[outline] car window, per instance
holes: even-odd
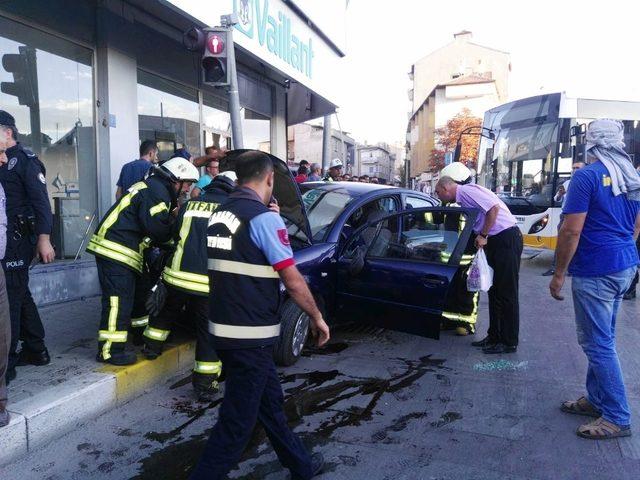
[[[302,198],[306,211],[313,241],[318,242],[324,240],[328,230],[338,216],[342,213],[344,209],[353,199],[345,190],[329,190],[318,188],[313,188],[303,193]]]
[[[447,264],[457,244],[467,219],[463,212],[434,212],[422,212],[418,214],[407,213],[387,219],[357,234],[347,247],[345,251],[345,256],[353,255],[360,246],[368,249],[367,258],[382,258],[423,261],[432,263]],[[396,233],[398,225],[402,225],[398,236]]]
[[[438,201],[430,201],[424,198],[411,195],[408,195],[405,200],[407,209],[413,208],[414,209],[420,208],[431,207],[438,205]]]
[[[346,223],[356,230],[364,225],[381,217],[398,211],[398,202],[395,197],[382,197],[366,203],[357,209],[349,218]]]

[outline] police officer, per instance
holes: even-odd
[[[323,179],[323,181],[337,181],[339,176],[341,175],[342,170],[343,166],[342,161],[338,158],[334,158],[331,162],[327,173]]]
[[[174,239],[177,244],[176,250],[163,272],[163,281],[167,286],[166,302],[158,315],[152,315],[145,331],[145,347],[143,351],[147,359],[153,360],[161,354],[163,345],[170,333],[173,322],[182,315],[184,307],[194,318],[196,330],[196,350],[192,381],[195,391],[201,396],[210,395],[218,391],[217,380],[221,370],[221,364],[211,344],[208,331],[209,299],[209,281],[207,265],[207,229],[210,216],[235,188],[236,174],[232,171],[226,171],[216,176],[202,191],[200,196],[185,203],[181,208],[174,226]]]
[[[153,167],[150,177],[145,181],[134,184],[109,210],[98,226],[87,247],[88,252],[95,255],[102,292],[102,312],[98,339],[99,345],[97,360],[117,365],[128,365],[136,362],[136,354],[126,349],[135,292],[136,278],[142,274],[144,250],[149,246],[145,236],[157,243],[164,243],[171,239],[173,219],[177,206],[177,196],[189,189],[198,178],[198,170],[184,158],[173,158],[158,167]]]
[[[274,185],[274,168],[271,158],[265,153],[252,150],[238,155],[235,168],[239,186],[229,197],[228,201],[211,215],[207,234],[209,278],[212,288],[210,295],[210,330],[215,348],[225,368],[225,393],[218,417],[204,452],[191,477],[198,480],[215,480],[224,478],[239,460],[252,434],[257,420],[262,424],[282,464],[291,471],[293,479],[309,479],[321,471],[324,462],[320,453],[310,455],[300,440],[289,428],[283,408],[283,395],[273,358],[273,347],[279,337],[280,329],[278,314],[281,281],[291,297],[311,318],[311,328],[321,346],[329,340],[329,331],[303,277],[296,268],[285,225],[280,216],[268,209]]]
[[[475,325],[477,321],[479,296],[478,292],[468,292],[466,282],[468,270],[477,250],[474,245],[474,239],[470,238],[466,246],[460,261],[460,266],[453,278],[452,287],[446,296],[443,314],[445,326],[454,326],[458,335],[464,336],[475,332]],[[447,176],[451,178],[460,185],[471,183],[472,178],[471,170],[460,162],[453,162],[440,171],[440,178]],[[463,214],[447,214],[444,219],[445,231],[461,233],[465,225]],[[457,206],[455,203],[450,206]]]
[[[44,342],[45,334],[43,325],[29,289],[29,267],[34,257],[34,250],[44,264],[54,260],[54,250],[50,242],[50,236],[52,228],[52,214],[46,186],[45,167],[36,155],[17,142],[17,131],[14,118],[8,113],[0,110],[0,151],[6,154],[8,162],[0,167],[0,183],[5,191],[8,223],[7,234],[7,250],[2,265],[5,272],[10,309],[11,325],[12,331],[7,372],[7,382],[16,377],[15,365],[47,365],[51,360]],[[18,355],[17,348],[20,339],[23,347]]]

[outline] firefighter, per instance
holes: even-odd
[[[445,308],[443,312],[444,325],[454,327],[458,335],[464,336],[475,332],[475,325],[477,320],[479,293],[475,292],[468,292],[466,285],[467,272],[476,252],[473,238],[470,238],[463,252],[459,268],[454,277],[452,283],[453,287],[445,300]],[[440,173],[440,178],[448,176],[461,185],[470,183],[472,179],[471,171],[463,164],[459,162],[453,162],[445,167]],[[444,217],[445,230],[461,233],[465,225],[464,215],[460,214],[449,214]]]
[[[29,288],[29,267],[36,254],[43,263],[53,262],[55,253],[50,241],[53,220],[45,179],[46,172],[43,164],[34,153],[25,148],[17,141],[18,135],[14,118],[7,112],[0,110],[0,153],[6,153],[7,163],[0,167],[0,182],[6,194],[7,234],[6,254],[1,264],[6,276],[6,284],[10,309],[11,336],[6,377],[8,382],[14,379],[16,375],[15,366],[30,364],[41,366],[50,363],[50,356],[45,345],[45,332],[41,319]],[[20,339],[22,343],[22,349],[18,354],[17,349]]]
[[[102,292],[102,312],[99,332],[97,361],[120,365],[128,365],[136,362],[136,354],[126,348],[135,291],[136,281],[143,271],[143,253],[149,245],[146,237],[159,244],[171,240],[173,216],[177,211],[177,197],[184,192],[198,179],[198,171],[188,160],[174,157],[158,167],[152,167],[151,174],[147,180],[134,184],[110,209],[100,223],[87,248],[88,252],[95,255]]]
[[[158,315],[152,315],[144,334],[145,345],[143,352],[147,359],[153,360],[161,354],[163,345],[170,333],[173,322],[186,309],[194,319],[196,330],[196,353],[192,379],[193,387],[198,395],[205,396],[215,393],[218,389],[217,380],[221,370],[221,364],[210,342],[208,330],[209,281],[207,263],[207,229],[210,216],[235,188],[236,174],[230,170],[217,175],[203,190],[200,196],[185,203],[181,208],[174,229],[174,239],[177,245],[176,250],[163,272],[162,278],[167,287],[166,302]]]

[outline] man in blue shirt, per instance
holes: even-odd
[[[205,187],[209,185],[213,179],[219,174],[219,160],[214,156],[219,149],[214,146],[210,146],[205,149],[205,157],[211,157],[211,160],[205,165],[206,172],[199,180],[191,191],[190,196],[193,199],[198,198],[201,194]]]
[[[122,195],[134,184],[144,180],[149,170],[153,164],[157,163],[158,159],[158,148],[155,142],[150,140],[144,140],[140,146],[140,158],[132,161],[124,165],[121,170],[119,178],[117,182],[116,200],[119,200]]]
[[[581,437],[593,439],[605,439],[631,435],[630,416],[621,369],[615,346],[615,322],[620,303],[636,272],[639,259],[635,244],[640,226],[640,202],[629,200],[629,187],[617,191],[614,179],[621,179],[629,185],[638,179],[623,176],[630,158],[624,151],[622,122],[613,120],[596,120],[590,124],[587,133],[589,165],[574,173],[563,208],[564,222],[559,233],[556,270],[550,285],[551,296],[562,301],[561,290],[568,272],[573,277],[572,290],[578,340],[588,360],[586,383],[587,395],[562,404],[561,409],[568,413],[590,416],[597,419],[579,427],[576,433]]]

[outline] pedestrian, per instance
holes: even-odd
[[[144,332],[145,345],[143,352],[147,359],[154,360],[160,355],[174,323],[181,315],[183,310],[188,311],[188,317],[194,320],[196,335],[196,348],[192,382],[195,391],[201,397],[209,397],[218,391],[217,381],[221,370],[221,364],[209,340],[208,326],[209,304],[209,281],[207,265],[207,229],[209,218],[227,198],[236,186],[236,174],[230,170],[216,176],[212,182],[205,186],[200,197],[190,200],[181,208],[174,226],[173,239],[177,246],[176,250],[168,262],[162,274],[163,282],[167,287],[166,302],[159,312],[151,315],[148,325]]]
[[[343,180],[343,181],[350,182],[351,180],[351,175],[350,175],[346,173],[342,176]]]
[[[141,143],[139,150],[140,158],[125,164],[122,168],[117,183],[116,200],[120,199],[125,192],[134,184],[144,180],[148,172],[152,165],[158,163],[158,148],[156,142],[150,140],[146,140]]]
[[[216,146],[210,146],[205,149],[205,155],[212,158],[206,165],[206,173],[202,176],[200,178],[190,193],[190,198],[195,199],[200,196],[202,191],[219,173],[219,160],[213,157],[215,152],[219,150]]]
[[[322,170],[319,164],[317,163],[313,163],[312,165],[311,163],[311,168],[310,173],[308,177],[308,181],[312,182],[313,181],[321,181],[322,179]]]
[[[372,177],[371,179],[371,183],[374,184],[378,184],[380,183],[378,177]]]
[[[364,175],[360,177],[361,182],[364,183],[370,183],[370,177],[368,175]]]
[[[6,378],[8,383],[16,377],[15,367],[30,364],[40,366],[50,364],[50,356],[45,344],[45,330],[29,288],[29,268],[35,255],[44,263],[51,263],[54,259],[55,253],[50,241],[53,219],[46,184],[46,169],[36,155],[17,142],[18,134],[14,118],[8,113],[0,110],[0,152],[5,152],[8,162],[0,167],[0,184],[3,188],[6,196],[7,236],[6,254],[2,264],[5,274],[11,321],[11,341]],[[20,339],[23,346],[18,354],[17,349]]]
[[[616,350],[615,327],[618,308],[636,272],[639,259],[634,240],[640,228],[640,179],[624,149],[624,125],[618,120],[603,119],[591,121],[586,132],[588,166],[575,173],[563,208],[564,222],[559,234],[556,271],[549,286],[551,295],[558,300],[564,299],[561,293],[568,272],[572,277],[572,292],[578,341],[587,358],[586,395],[574,401],[566,401],[560,406],[564,412],[595,417],[596,419],[579,427],[576,433],[582,437],[592,439],[606,439],[631,435],[629,410],[621,368]]]
[[[177,211],[177,197],[188,190],[199,177],[196,167],[183,158],[175,157],[154,168],[147,180],[134,184],[109,210],[98,226],[87,247],[87,252],[95,255],[99,280],[102,290],[102,311],[98,339],[98,353],[95,360],[116,365],[128,365],[136,362],[136,354],[125,347],[131,328],[140,331],[142,324],[132,325],[131,315],[134,304],[136,285],[143,272],[143,252],[149,245],[143,240],[148,237],[158,245],[171,240],[173,216]]]
[[[224,366],[225,376],[225,393],[218,417],[202,456],[190,479],[197,480],[221,480],[236,465],[252,435],[257,421],[264,427],[281,463],[290,470],[293,479],[310,479],[321,471],[323,464],[322,454],[310,454],[300,440],[289,428],[283,408],[284,399],[273,357],[273,348],[280,335],[278,312],[281,281],[291,297],[310,318],[311,329],[321,346],[328,341],[330,334],[305,280],[296,267],[284,222],[280,216],[269,209],[274,183],[274,166],[269,155],[254,150],[238,155],[236,165],[239,187],[209,220],[208,239],[209,277],[216,290],[210,293],[210,330],[215,348]]]
[[[303,183],[307,181],[308,179],[308,170],[306,166],[303,165],[299,166],[299,167],[297,171],[297,175],[295,178],[295,182],[298,183]]]
[[[308,161],[304,159],[299,161],[299,167],[301,167],[303,166],[307,168],[307,171],[311,170],[310,169],[310,165]]]
[[[554,197],[554,201],[560,203],[561,207],[562,206],[566,197],[571,179],[567,179],[563,184],[559,186],[555,196]],[[557,259],[556,251],[554,249],[554,254],[552,263],[551,268],[542,274],[542,276],[550,276],[554,275]],[[577,161],[572,164],[572,174],[584,167],[585,163],[582,161]],[[561,228],[564,218],[561,212],[559,222],[557,228],[558,234]]]
[[[6,408],[8,400],[6,381],[6,377],[9,352],[11,344],[11,332],[10,311],[7,294],[5,277],[3,269],[0,269],[0,428],[8,425],[10,421],[10,415]],[[7,231],[6,199],[3,187],[0,184],[0,259],[4,258],[6,249]],[[4,166],[8,160],[5,152],[0,153],[0,166]]]
[[[327,173],[323,179],[325,181],[337,181],[337,179],[341,174],[343,166],[342,161],[338,158],[334,158],[331,162]]]
[[[522,234],[516,224],[516,220],[507,207],[493,192],[477,184],[458,185],[451,177],[444,176],[436,183],[436,194],[443,202],[456,203],[462,207],[477,209],[478,213],[473,229],[475,236],[475,245],[477,249],[484,249],[488,263],[494,270],[493,284],[488,292],[490,325],[487,336],[480,341],[472,342],[473,346],[483,347],[483,353],[489,354],[510,353],[517,351],[519,332],[519,301],[518,296],[520,259],[523,248]]]

